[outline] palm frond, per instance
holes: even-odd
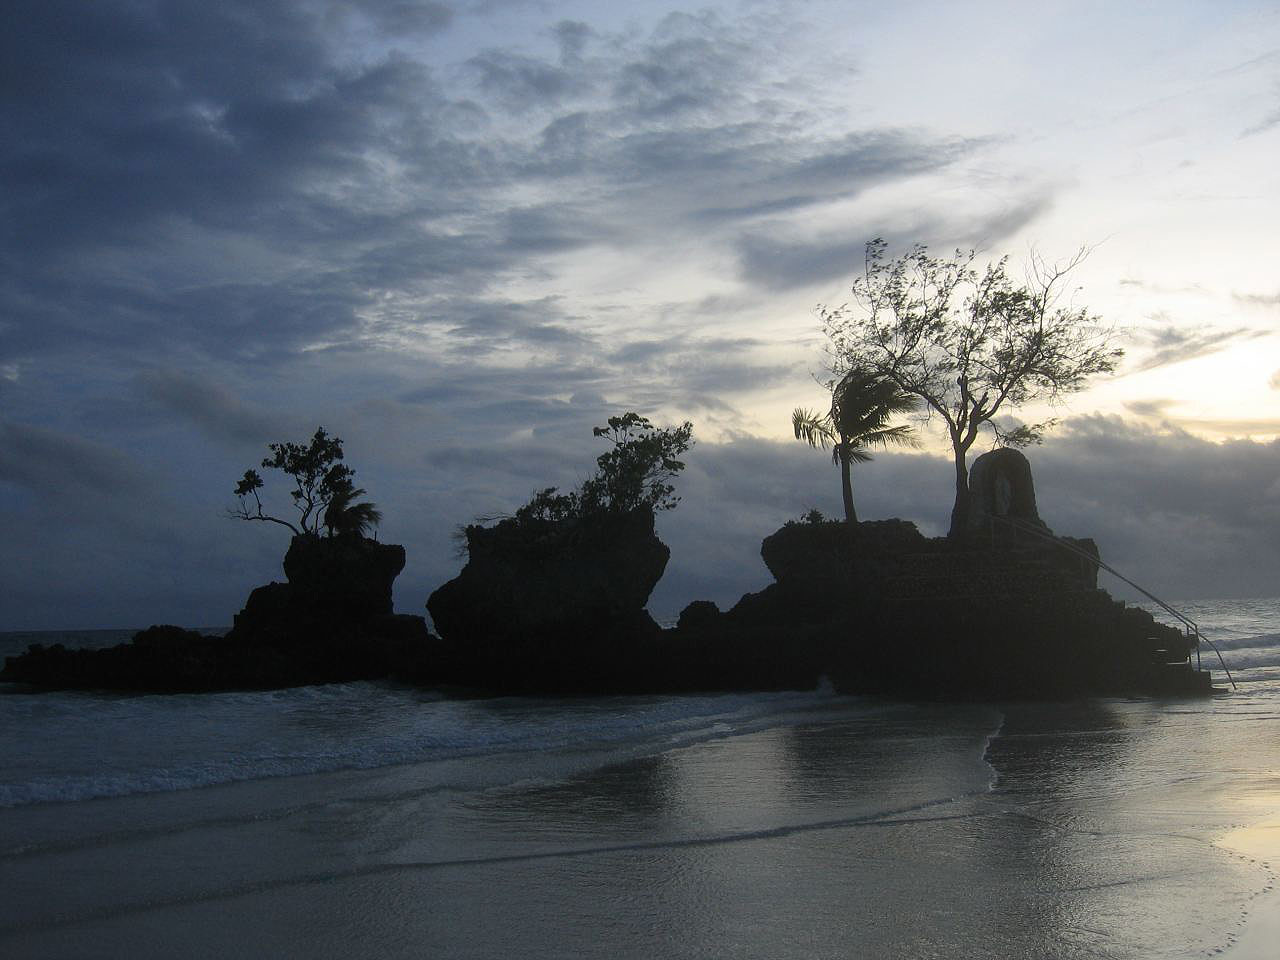
[[[372,502],[352,502],[358,497],[366,493],[365,489],[350,487],[337,492],[326,507],[323,522],[332,535],[354,534],[360,536],[364,536],[380,523],[383,515]]]
[[[839,444],[839,438],[830,425],[830,418],[802,408],[797,408],[793,411],[792,422],[795,438],[806,441],[811,447],[826,449],[829,445]]]
[[[906,424],[902,424],[891,427],[887,427],[865,433],[861,438],[861,444],[869,446],[883,446],[898,445],[916,447],[920,445],[912,427]]]

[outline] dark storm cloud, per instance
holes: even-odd
[[[1271,331],[1240,327],[1234,328],[1222,328],[1205,325],[1194,327],[1182,327],[1167,323],[1160,326],[1131,331],[1131,336],[1146,350],[1130,372],[1141,372],[1177,363],[1218,352],[1235,342],[1270,336]]]

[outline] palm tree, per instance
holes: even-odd
[[[383,515],[372,502],[354,503],[356,498],[365,494],[365,489],[348,486],[337,491],[329,502],[324,514],[324,524],[328,529],[330,536],[352,535],[362,537],[380,523]]]
[[[904,392],[893,382],[861,368],[853,368],[838,380],[828,384],[832,394],[831,410],[824,415],[799,407],[793,412],[792,423],[795,436],[816,448],[832,447],[833,462],[840,466],[846,523],[857,524],[851,481],[850,464],[873,460],[866,448],[895,444],[916,445],[910,424],[890,426],[889,422],[896,414],[913,412],[919,404],[918,398]]]

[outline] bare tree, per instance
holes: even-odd
[[[1053,265],[1033,256],[1022,284],[1009,277],[1007,256],[976,271],[973,252],[957,252],[948,260],[933,258],[921,244],[897,258],[887,258],[885,241],[876,238],[866,245],[864,272],[852,283],[853,304],[818,307],[836,370],[867,369],[896,383],[902,390],[918,397],[945,422],[955,461],[955,497],[949,537],[961,536],[968,523],[968,492],[966,456],[984,426],[993,431],[1000,442],[1017,445],[1038,442],[1053,420],[1002,433],[993,420],[999,413],[1036,401],[1054,402],[1083,388],[1090,376],[1114,370],[1123,352],[1112,346],[1112,330],[1096,316],[1064,297],[1067,278],[1088,253],[1084,248],[1066,263]]]

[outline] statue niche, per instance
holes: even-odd
[[[1002,448],[983,454],[975,460],[969,472],[969,533],[987,533],[992,527],[992,517],[1033,524],[1042,529],[1048,529],[1038,515],[1033,481],[1029,461],[1020,451],[1010,448]]]

